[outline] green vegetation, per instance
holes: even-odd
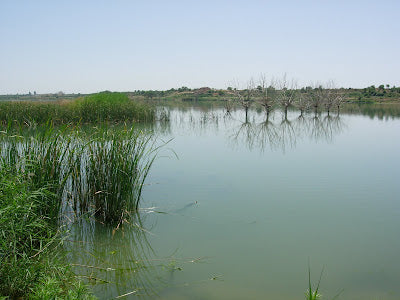
[[[72,206],[84,208],[85,211],[94,206],[96,216],[106,223],[124,222],[131,212],[137,211],[144,182],[154,160],[157,149],[153,145],[151,136],[133,128],[116,129],[100,128],[89,138],[88,142],[86,138],[79,148],[80,154],[75,156],[76,160],[73,163],[74,167],[72,178],[71,192],[74,200]]]
[[[325,86],[319,85],[302,87],[292,86],[280,87],[275,81],[267,85],[265,80],[260,82],[255,86],[247,87],[242,90],[230,87],[226,89],[213,89],[208,87],[204,87],[196,89],[190,89],[185,87],[163,91],[152,90],[148,91],[140,90],[128,93],[131,99],[166,101],[172,101],[193,102],[204,101],[209,102],[233,100],[237,97],[237,90],[244,95],[249,90],[255,90],[259,94],[257,97],[261,105],[266,104],[269,96],[267,92],[272,91],[271,96],[273,98],[277,92],[282,91],[286,88],[289,91],[293,89],[302,94],[312,91],[324,90],[324,93],[331,91],[342,94],[344,103],[366,103],[383,102],[387,103],[400,102],[400,87],[391,86],[382,84],[378,87],[372,86],[360,89],[348,88],[335,88],[332,86]]]
[[[0,142],[2,150],[1,155],[6,163],[16,169],[22,170],[29,175],[33,186],[39,188],[50,185],[50,190],[55,195],[44,209],[43,213],[50,215],[54,218],[58,216],[62,203],[62,197],[68,200],[77,215],[92,211],[100,221],[108,223],[122,223],[129,214],[137,210],[144,182],[155,157],[157,149],[153,145],[152,134],[137,130],[133,127],[127,128],[102,127],[93,129],[93,132],[86,132],[78,127],[70,127],[66,126],[56,129],[49,122],[46,126],[37,128],[33,133],[20,131],[17,135],[12,129],[2,135]]]
[[[399,98],[400,96],[400,88],[393,86],[391,89],[387,84],[386,87],[382,84],[377,88],[373,85],[371,86],[358,91],[358,95],[361,99],[360,100],[363,98],[373,98],[377,99],[381,98],[382,99],[395,98]]]
[[[32,101],[4,101],[0,102],[0,122],[4,125],[11,123],[22,124],[31,126],[32,125],[43,124],[50,121],[56,124],[106,122],[117,122],[134,121],[147,122],[155,120],[155,109],[146,104],[131,100],[126,94],[114,92],[104,92],[69,101],[50,102]]]
[[[147,105],[130,100],[126,94],[114,92],[102,92],[102,93],[91,95],[77,100],[71,103],[72,110],[76,114],[75,119],[78,117],[85,123],[108,121],[120,122],[123,121],[153,121],[155,112],[153,108],[151,108]]]
[[[84,215],[91,216],[97,221],[119,227],[137,211],[144,182],[156,155],[156,151],[151,134],[131,128],[115,128],[106,126],[85,131],[78,127],[65,127],[57,128],[48,123],[35,129],[9,128],[1,133],[0,144],[1,153],[0,180],[0,294],[11,298],[26,297],[30,299],[83,299],[90,298],[85,286],[76,279],[69,266],[62,264],[62,251],[63,224],[68,220],[75,221]],[[75,219],[71,220],[71,208]]]
[[[30,179],[30,174],[23,171],[17,171],[3,162],[0,171],[0,296],[13,299],[21,298],[36,299],[89,299],[93,298],[88,292],[86,286],[76,279],[68,266],[62,263],[63,255],[59,248],[61,241],[61,233],[53,216],[43,213],[56,196],[45,187],[37,189]]]
[[[309,300],[316,300],[321,299],[321,294],[319,294],[319,290],[321,279],[322,279],[323,269],[322,269],[317,285],[315,289],[312,288],[311,279],[311,270],[309,265],[308,267],[308,288],[306,294],[306,299]]]
[[[324,269],[321,270],[320,276],[317,284],[315,288],[316,289],[313,289],[311,281],[311,269],[309,265],[308,268],[308,286],[307,290],[305,294],[306,298],[306,300],[315,300],[322,299],[322,295],[319,292],[320,285]],[[333,300],[337,299],[339,296],[343,291],[343,290],[331,299]]]
[[[5,128],[0,134],[0,233],[0,297],[39,299],[87,299],[92,297],[83,283],[79,282],[69,266],[63,263],[63,221],[71,216],[77,220],[84,215],[110,226],[109,238],[114,238],[115,230],[137,213],[144,183],[158,150],[150,133],[142,132],[133,127],[115,127],[109,124],[132,120],[154,120],[154,110],[129,99],[126,94],[105,92],[65,103],[38,103],[28,102],[0,103],[0,114]],[[221,93],[210,90],[204,91],[209,97],[234,97],[235,93],[247,97],[246,103],[257,103],[268,112],[276,105],[286,109],[291,106],[302,109],[329,109],[344,102],[342,90],[311,88],[301,90],[264,87],[251,91],[247,89],[243,91],[232,90]],[[309,300],[320,299],[319,289],[322,273],[315,289],[311,285],[311,276],[309,270],[309,284],[306,296]],[[75,123],[106,123],[96,128],[84,128],[69,124],[57,127],[52,124]],[[332,133],[332,124],[335,120],[328,116],[324,120]],[[161,111],[162,119],[169,120],[168,111]],[[191,91],[186,88],[177,92],[186,95]],[[171,263],[171,270],[181,270]],[[363,113],[371,114],[368,106]],[[271,124],[267,121],[261,131]],[[107,273],[110,268],[103,268],[102,272]],[[315,133],[318,124],[311,128]],[[288,122],[281,122],[281,128]],[[16,126],[25,124],[34,126]],[[83,268],[88,266],[76,265]]]
[[[316,110],[324,109],[328,111],[332,109],[339,109],[343,103],[359,104],[364,103],[400,103],[400,88],[382,84],[377,87],[373,85],[364,89],[342,88],[335,88],[333,82],[329,82],[324,86],[318,83],[314,86],[298,87],[293,82],[278,80],[269,82],[263,77],[257,84],[253,83],[242,90],[238,88],[216,89],[205,87],[194,89],[184,87],[162,91],[156,90],[137,90],[132,92],[120,93],[107,91],[96,94],[87,95],[75,94],[65,94],[61,92],[54,94],[0,95],[0,121],[3,125],[12,122],[29,125],[36,124],[42,124],[50,120],[55,124],[79,123],[139,121],[153,121],[155,117],[155,110],[148,103],[168,103],[204,102],[208,103],[221,102],[226,103],[227,110],[231,110],[234,104],[239,105],[255,103],[264,108],[268,115],[275,106],[281,106],[285,109],[290,106],[294,106],[303,111],[311,109]],[[244,102],[240,100],[246,95],[251,97],[247,97],[248,101]]]
[[[157,148],[151,133],[138,130],[133,126],[127,127],[115,126],[111,124],[129,121],[153,121],[155,117],[155,109],[146,104],[141,104],[128,98],[127,94],[104,92],[65,102],[0,102],[0,123],[4,124],[0,135],[0,263],[0,296],[13,299],[19,298],[38,299],[87,299],[92,298],[85,285],[79,282],[69,266],[65,264],[63,240],[67,222],[76,221],[85,216],[105,224],[119,227],[137,211],[145,179],[156,156]],[[99,127],[79,127],[83,123],[95,123],[103,124]],[[57,128],[52,124],[65,124]]]

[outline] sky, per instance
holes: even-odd
[[[89,93],[103,91],[163,90],[185,86],[191,88],[203,87],[226,88],[236,82],[242,87],[252,78],[256,81],[262,73],[268,78],[280,78],[285,74],[302,86],[334,80],[336,86],[360,88],[372,85],[388,84],[400,86],[400,0],[360,1],[323,0],[309,1],[204,0],[200,1],[151,0],[143,1],[129,0],[90,1],[0,0],[0,94],[47,93],[62,91],[66,93]]]

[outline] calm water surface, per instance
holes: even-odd
[[[92,230],[93,248],[87,249],[91,258],[82,258],[85,249],[71,258],[74,263],[93,265],[106,269],[85,271],[86,276],[101,278],[105,281],[92,287],[101,300],[128,294],[121,299],[129,299],[134,297],[168,299],[303,299],[308,283],[308,260],[311,266],[312,282],[317,283],[322,268],[321,293],[324,299],[330,299],[343,290],[338,299],[400,299],[400,159],[400,118],[379,119],[358,115],[306,115],[300,118],[298,112],[290,112],[286,120],[280,112],[275,112],[266,122],[264,113],[252,111],[248,123],[244,123],[244,114],[238,110],[229,117],[221,110],[190,109],[171,109],[169,125],[158,124],[157,132],[163,140],[171,140],[161,152],[151,171],[143,196],[140,217],[135,221],[137,230],[127,227],[116,232],[98,226]],[[85,240],[85,232],[80,232],[78,240]]]

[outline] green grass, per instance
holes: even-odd
[[[5,101],[0,103],[0,121],[3,125],[14,124],[28,126],[42,125],[49,121],[56,124],[107,122],[116,122],[116,123],[128,121],[143,122],[152,122],[155,118],[155,108],[149,105],[129,99],[127,95],[123,93],[113,92],[103,92],[91,95],[70,101],[60,102]]]
[[[49,121],[45,126],[27,129],[23,127],[17,128],[9,127],[0,133],[0,263],[0,296],[6,296],[12,299],[20,297],[32,299],[87,299],[91,297],[85,286],[77,281],[69,267],[62,263],[63,257],[59,251],[65,220],[71,220],[67,213],[72,210],[76,220],[84,216],[94,217],[96,221],[118,227],[137,212],[144,182],[157,153],[152,134],[137,130],[133,127],[111,127],[107,125],[87,130],[72,126],[54,127]]]
[[[128,121],[153,121],[155,117],[155,110],[147,105],[130,100],[126,94],[115,92],[104,92],[92,95],[79,99],[72,103],[71,106],[73,110],[81,119],[85,123],[109,121],[119,122]]]
[[[1,156],[8,165],[24,172],[35,188],[46,187],[55,195],[48,201],[46,206],[41,207],[41,213],[51,216],[54,221],[61,211],[72,208],[76,216],[88,213],[95,215],[97,220],[111,224],[119,224],[127,219],[130,213],[137,211],[145,179],[155,159],[158,148],[154,146],[154,140],[152,134],[137,130],[133,127],[110,127],[105,125],[87,132],[78,127],[67,126],[56,128],[49,123],[43,127],[37,128],[32,132],[10,130],[2,133],[0,138]]]
[[[99,129],[81,144],[80,153],[76,158],[72,179],[74,199],[73,206],[80,207],[85,211],[93,209],[98,220],[107,223],[120,223],[125,221],[131,213],[137,211],[144,183],[156,156],[157,149],[154,145],[152,135],[132,128],[115,129],[104,127]]]
[[[308,269],[308,287],[305,296],[306,296],[306,300],[315,300],[322,299],[322,295],[319,293],[320,285],[323,274],[324,269],[322,269],[320,274],[318,282],[315,288],[312,287],[311,278],[311,269],[309,264]],[[335,296],[330,300],[334,300],[337,299],[342,292],[344,290],[342,290]]]
[[[58,251],[61,240],[60,230],[50,216],[42,213],[43,207],[47,207],[48,203],[55,195],[45,188],[36,189],[30,180],[28,174],[18,171],[3,162],[0,168],[0,290],[0,296],[12,299],[87,299],[92,298],[82,283],[78,282],[69,268],[61,262],[63,259],[62,252]]]

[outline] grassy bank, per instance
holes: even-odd
[[[111,92],[104,92],[68,101],[53,102],[27,101],[8,101],[0,102],[0,122],[5,125],[12,123],[28,125],[44,124],[49,121],[55,124],[82,123],[109,122],[122,122],[126,121],[143,122],[149,122],[155,120],[155,109],[149,105],[129,99],[127,95],[123,93]]]

